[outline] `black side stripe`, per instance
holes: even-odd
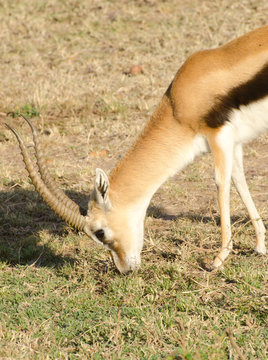
[[[216,104],[212,108],[207,114],[204,118],[207,125],[212,128],[216,128],[222,125],[229,120],[229,116],[232,109],[239,109],[243,105],[247,105],[251,103],[259,100],[263,98],[268,95],[268,62],[252,79],[230,90],[230,92],[225,96],[217,98]]]

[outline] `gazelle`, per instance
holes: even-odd
[[[110,174],[109,179],[101,169],[97,169],[94,188],[91,194],[86,217],[81,215],[78,207],[57,188],[46,169],[37,133],[29,121],[33,134],[39,173],[34,168],[22,140],[17,132],[12,129],[18,139],[26,167],[36,189],[45,201],[61,218],[85,233],[96,242],[105,246],[111,253],[115,264],[119,271],[123,273],[136,269],[140,264],[146,210],[155,191],[171,176],[191,162],[197,155],[209,151],[213,153],[221,221],[222,247],[213,264],[215,268],[222,266],[232,248],[229,202],[230,181],[232,180],[247,209],[256,232],[257,240],[255,250],[261,254],[265,254],[265,228],[251,197],[244,175],[242,145],[268,129],[268,25],[236,39],[225,45],[215,49],[195,53],[182,65],[138,139]]]

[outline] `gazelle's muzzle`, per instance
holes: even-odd
[[[113,251],[110,252],[114,263],[116,267],[119,271],[120,273],[124,273],[125,274],[132,271],[136,271],[139,267],[141,262],[141,258],[140,255],[130,256],[125,255],[121,256],[121,253],[119,256],[117,252]]]

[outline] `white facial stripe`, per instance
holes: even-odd
[[[92,231],[95,232],[100,229],[102,228],[101,223],[100,221],[95,221],[92,225]]]
[[[113,231],[109,228],[106,226],[102,228],[105,234],[105,238],[108,242],[109,241],[113,239]]]
[[[130,247],[130,251],[128,255],[130,258],[139,256],[143,246],[144,234],[144,221],[146,213],[147,208],[151,197],[149,197],[144,199],[137,204],[129,210],[128,216],[129,220],[128,222],[129,224],[132,237],[132,242],[133,242]]]

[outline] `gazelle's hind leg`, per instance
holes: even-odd
[[[234,148],[234,153],[232,175],[232,179],[235,186],[244,204],[248,211],[251,220],[255,229],[257,241],[256,244],[255,251],[261,254],[266,254],[265,239],[265,228],[263,223],[260,217],[250,194],[247,184],[244,172],[243,163],[243,151],[241,145],[236,145]]]
[[[228,125],[226,125],[217,130],[212,131],[208,136],[209,144],[214,158],[215,172],[215,177],[217,188],[221,222],[221,231],[222,245],[219,253],[213,262],[213,266],[216,268],[221,267],[232,249],[230,214],[230,187],[233,158],[233,149],[234,145],[232,128]]]

